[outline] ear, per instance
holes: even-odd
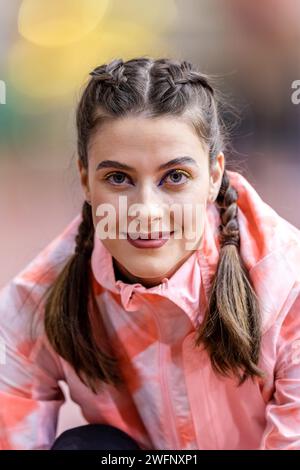
[[[209,191],[208,201],[213,203],[216,199],[218,195],[222,181],[225,165],[225,160],[224,153],[220,152],[217,156],[214,163],[212,165],[210,170],[210,174]]]
[[[77,161],[77,165],[80,177],[80,180],[82,188],[84,192],[86,201],[90,203],[91,201],[90,189],[89,185],[88,176],[88,169],[83,166],[82,162],[78,157]]]

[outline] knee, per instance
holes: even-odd
[[[136,442],[127,434],[118,428],[104,424],[89,424],[69,429],[65,431],[59,436],[55,440],[50,450],[132,450],[140,449]]]

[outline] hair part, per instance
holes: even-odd
[[[166,115],[179,116],[193,126],[202,141],[207,145],[210,168],[214,163],[217,155],[225,148],[227,141],[226,128],[220,114],[221,103],[217,90],[208,76],[200,72],[189,62],[164,58],[155,60],[147,57],[139,57],[124,62],[120,58],[95,68],[83,92],[76,111],[77,143],[78,155],[84,167],[88,169],[88,147],[91,136],[105,121],[135,114],[154,118]],[[258,366],[261,339],[260,316],[257,298],[239,252],[239,231],[237,215],[238,193],[231,185],[225,168],[216,204],[220,209],[220,258],[210,291],[208,305],[204,320],[196,335],[196,345],[203,344],[209,353],[214,370],[224,375],[234,374],[241,384],[248,377],[262,376]],[[102,345],[94,337],[90,314],[90,306],[97,308],[90,280],[90,259],[93,248],[94,230],[90,205],[85,202],[82,209],[82,220],[77,234],[75,251],[52,286],[45,306],[45,324],[47,337],[55,350],[72,365],[82,380],[95,392],[97,381],[115,384],[122,382],[122,375],[115,357],[108,352],[104,327],[100,331]]]

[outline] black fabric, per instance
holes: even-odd
[[[50,450],[135,450],[140,449],[136,442],[127,434],[115,427],[104,424],[88,424],[64,431],[54,442]]]

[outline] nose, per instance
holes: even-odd
[[[141,232],[149,232],[162,229],[160,225],[163,219],[164,211],[164,203],[161,197],[158,195],[156,190],[150,185],[145,185],[140,188],[134,203],[129,208],[128,215],[133,216],[135,220],[139,222]]]

